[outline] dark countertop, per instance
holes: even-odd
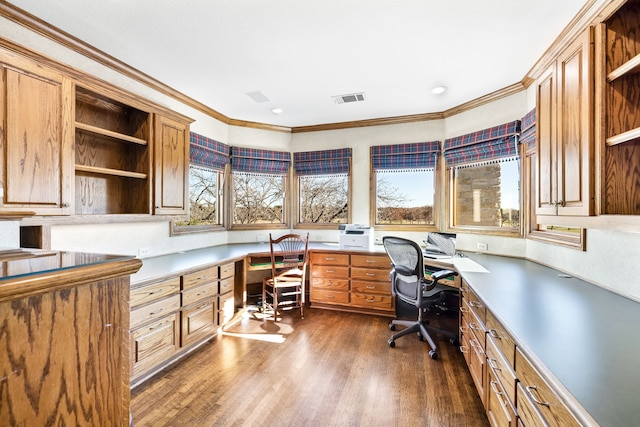
[[[469,253],[468,258],[483,266],[488,272],[460,271],[464,278],[535,364],[542,365],[563,385],[601,426],[636,426],[640,418],[640,371],[637,367],[640,356],[640,307],[639,303],[577,278],[568,278],[558,271],[527,260],[505,257]]]

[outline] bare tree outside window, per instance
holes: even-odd
[[[191,166],[189,170],[189,221],[181,221],[176,223],[177,226],[196,225],[221,225],[221,217],[219,209],[219,202],[220,186],[222,179],[222,172],[199,167]]]
[[[233,224],[258,224],[262,223],[277,224],[284,224],[285,177],[256,174],[233,173]]]
[[[434,171],[410,171],[392,172],[376,171],[376,224],[381,225],[431,225],[435,224],[433,211],[434,201]]]
[[[307,224],[319,224],[346,223],[348,220],[348,176],[305,176],[299,177],[299,222]]]

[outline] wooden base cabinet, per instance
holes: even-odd
[[[394,316],[395,312],[394,300],[391,292],[390,271],[390,261],[386,254],[380,253],[334,251],[310,251],[310,273],[309,284],[310,301],[314,307],[326,308]]]

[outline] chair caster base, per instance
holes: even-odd
[[[395,341],[393,340],[389,340],[388,343],[391,348],[394,348],[395,346]]]
[[[429,352],[429,356],[432,360],[436,360],[438,359],[438,355],[436,351],[434,350],[430,350]]]

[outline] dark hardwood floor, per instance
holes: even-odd
[[[132,391],[131,407],[135,426],[365,426],[489,426],[483,408],[459,349],[444,339],[439,340],[439,360],[431,360],[428,355],[428,345],[412,335],[397,339],[395,349],[386,344],[391,332],[388,328],[389,318],[309,308],[301,320],[298,313],[286,314],[281,322],[262,321],[258,313],[244,312],[241,320],[174,367],[164,371]]]

